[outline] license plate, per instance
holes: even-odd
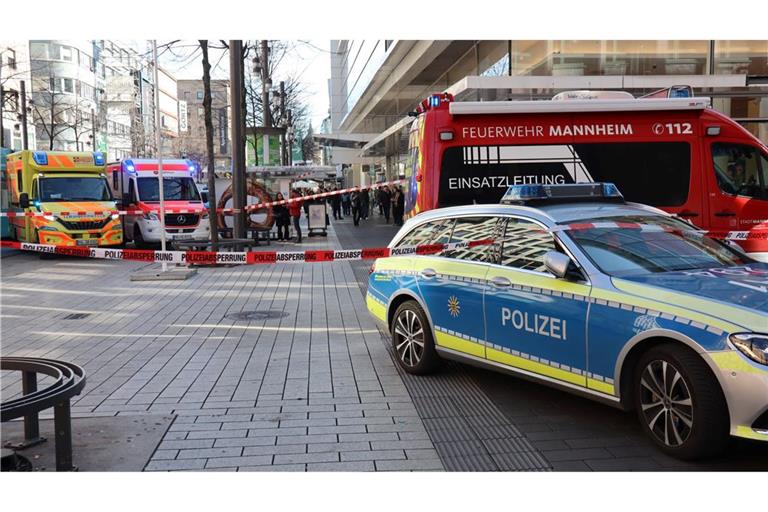
[[[81,246],[95,246],[99,243],[97,239],[79,239],[77,240],[76,241],[76,245]]]
[[[194,236],[190,234],[173,234],[175,235],[170,235],[172,240],[191,240]]]

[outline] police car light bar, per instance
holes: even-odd
[[[582,201],[599,201],[624,202],[623,196],[613,183],[577,183],[557,185],[534,184],[510,186],[501,200],[501,204],[522,204],[531,202]]]

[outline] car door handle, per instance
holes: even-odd
[[[686,218],[697,217],[699,216],[699,213],[691,211],[682,211],[678,213],[677,212],[677,216]]]
[[[437,274],[435,270],[430,268],[425,268],[420,272],[423,277],[428,278],[432,278],[436,276]]]
[[[725,217],[736,216],[736,214],[735,212],[727,211],[721,211],[719,212],[715,212],[714,215],[718,217]]]
[[[507,278],[502,276],[495,276],[490,280],[493,285],[497,287],[507,287],[511,285],[511,281]]]

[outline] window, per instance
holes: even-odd
[[[130,204],[134,204],[138,202],[136,192],[135,186],[135,182],[132,178],[129,181],[129,190],[128,192]]]
[[[498,220],[496,217],[470,217],[466,218],[457,218],[450,239],[450,243],[474,242],[494,239],[494,234]],[[485,261],[488,253],[489,245],[484,244],[473,247],[443,251],[442,256],[450,258],[472,261]]]
[[[755,198],[768,198],[768,160],[765,155],[760,154],[756,148],[751,146],[725,143],[713,143],[712,148],[712,154],[714,170],[719,187],[724,193]]]
[[[163,184],[164,200],[190,201],[200,201],[199,193],[196,185],[193,179],[188,177],[182,178],[163,178]],[[139,194],[142,200],[152,202],[159,201],[159,179],[152,177],[138,178]]]
[[[39,180],[40,186],[40,199],[45,202],[78,201],[110,201],[112,198],[106,179],[99,177],[74,177],[70,178],[60,177],[55,178],[42,178]]]
[[[724,245],[707,237],[681,221],[666,217],[633,217],[601,219],[592,219],[589,223],[598,223],[602,220],[613,222],[634,223],[651,227],[661,227],[665,229],[635,229],[600,227],[594,227],[568,231],[567,235],[574,240],[595,264],[599,268],[607,274],[620,277],[639,276],[657,273],[742,265],[750,262],[747,258]]]
[[[15,50],[11,49],[7,49],[7,53],[8,51],[7,64],[10,70],[16,70],[17,68],[16,54]]]
[[[690,178],[690,146],[687,142],[655,143],[590,143],[570,144],[449,147],[444,151],[439,179],[439,207],[467,204],[497,204],[509,186],[533,183],[558,184],[582,181],[613,181],[628,200],[658,206],[680,206],[687,201]]]
[[[450,242],[453,229],[455,223],[454,219],[445,219],[441,225],[436,229],[432,238],[429,243],[432,244],[445,244]]]
[[[51,90],[55,92],[74,93],[74,83],[73,79],[67,78],[51,78]]]
[[[203,100],[204,98],[204,91],[197,91],[196,95],[198,100]]]
[[[555,242],[551,234],[534,222],[522,219],[511,218],[507,220],[503,236],[500,241],[501,259],[501,264],[520,269],[541,272],[547,272],[543,260],[544,254],[549,251],[556,250]]]
[[[70,47],[66,46],[59,46],[59,52],[60,50],[59,56],[60,60],[71,62],[74,60],[76,50]]]
[[[411,246],[429,244],[445,221],[441,220],[433,221],[427,222],[416,227],[401,239],[396,247]],[[449,222],[453,222],[451,219]]]
[[[573,148],[580,159],[584,168],[591,175],[592,180],[614,182],[627,200],[659,207],[668,207],[681,206],[686,203],[689,194],[690,174],[690,145],[686,142],[653,142],[651,143],[614,143],[574,144]]]
[[[38,189],[38,180],[34,179],[32,184],[31,193],[31,201],[33,201],[37,200],[39,196]]]
[[[47,60],[49,57],[48,53],[49,51],[49,46],[47,43],[39,42],[30,42],[30,55],[31,59],[36,59]]]

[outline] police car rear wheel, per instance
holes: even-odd
[[[434,347],[434,343],[426,316],[416,301],[407,301],[399,306],[394,315],[391,330],[393,344],[398,363],[406,372],[414,374],[425,374],[431,372],[437,365],[438,357]]]
[[[715,455],[724,449],[728,439],[728,411],[719,385],[704,361],[696,354],[683,346],[665,344],[653,348],[640,358],[635,375],[635,404],[639,418],[644,429],[661,449],[670,455],[683,459],[695,459]]]

